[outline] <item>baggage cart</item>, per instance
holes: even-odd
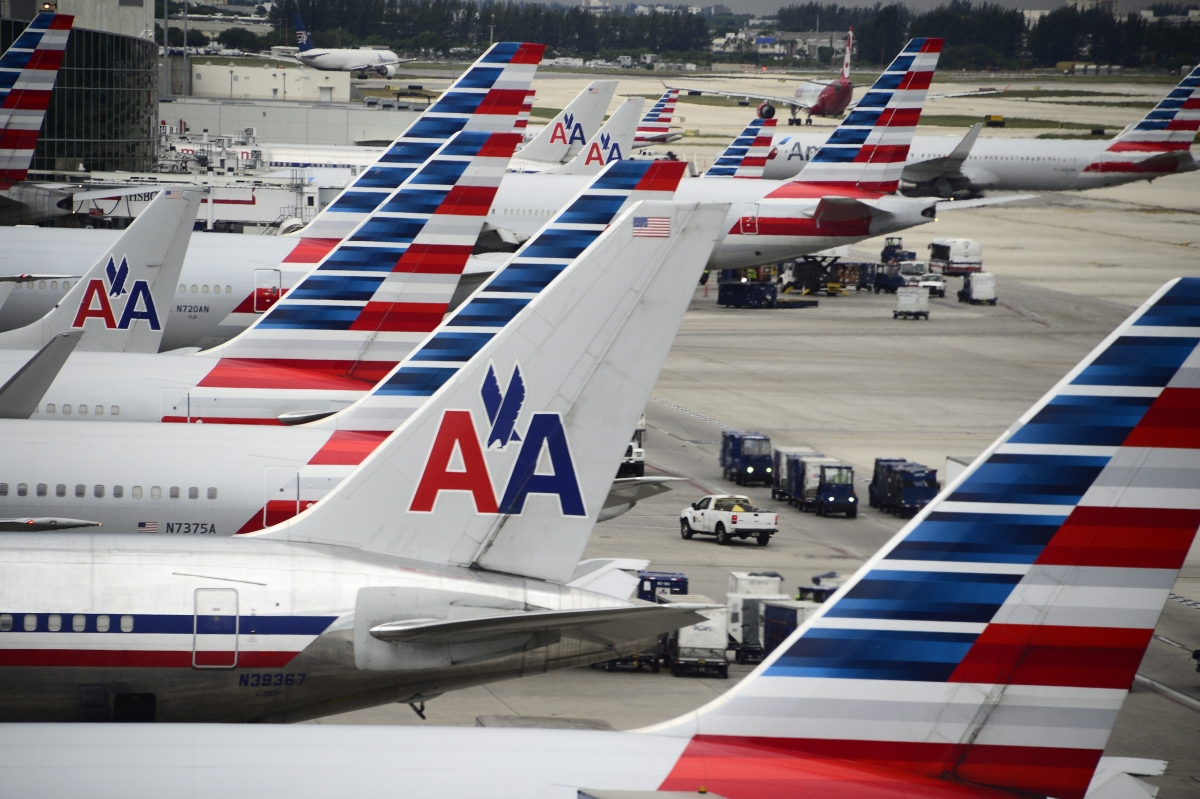
[[[764,654],[770,654],[792,635],[796,629],[804,623],[820,606],[818,602],[787,599],[778,600],[768,599],[763,602],[762,609],[763,631],[762,637]]]
[[[918,286],[907,286],[896,289],[897,306],[893,313],[893,319],[924,319],[928,320],[929,316],[928,304],[929,288]]]
[[[728,607],[717,607],[696,611],[707,618],[704,622],[681,628],[670,635],[667,649],[672,675],[677,677],[687,674],[715,675],[724,678],[728,678]],[[668,602],[712,604],[712,600],[703,595],[670,595]]]
[[[638,573],[639,581],[637,592],[637,598],[642,600],[657,603],[664,603],[663,595],[686,595],[688,591],[688,578],[682,573],[675,573],[652,571],[642,571]]]

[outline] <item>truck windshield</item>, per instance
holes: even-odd
[[[714,510],[722,511],[747,512],[751,510],[753,506],[749,499],[744,497],[730,498],[717,499],[714,503]]]
[[[770,441],[767,439],[748,439],[743,441],[742,450],[743,456],[765,456],[770,455],[771,451]]]
[[[850,467],[823,467],[823,472],[822,479],[825,484],[852,484],[853,480],[853,469]]]
[[[950,248],[948,245],[936,244],[930,245],[930,257],[937,260],[948,261],[950,258]]]

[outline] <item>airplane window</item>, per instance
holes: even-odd
[[[88,406],[84,404],[80,404],[78,407],[78,411],[79,415],[87,415],[88,411]]]
[[[28,487],[26,483],[22,483],[17,486],[17,495],[23,497],[27,495]]]
[[[47,484],[38,484],[36,487],[36,496],[43,497],[47,496]]]
[[[72,616],[72,630],[75,632],[84,632],[86,625],[86,617],[83,615],[77,614]]]
[[[186,285],[181,284],[179,287],[179,293],[182,293],[180,294],[186,293],[187,289],[186,290]]]
[[[175,500],[180,499],[180,487],[172,486],[169,493],[170,499]]]
[[[36,614],[24,614],[23,627],[26,632],[31,632],[36,631],[38,618]]]
[[[12,618],[11,614],[0,614],[0,632],[7,632],[12,630]]]
[[[0,496],[8,496],[8,483],[0,483]]]
[[[207,498],[210,500],[216,500],[218,497],[218,489],[215,487],[209,487],[207,490]]]
[[[199,491],[198,487],[189,487],[188,492],[188,498],[194,500],[199,498]]]
[[[50,285],[51,289],[56,290],[58,289],[58,282],[56,281],[51,281]]]
[[[123,498],[123,486],[119,485],[114,485],[113,489],[112,494],[114,498]]]
[[[161,499],[162,492],[161,487],[153,486],[151,489],[151,499]]]
[[[207,294],[209,293],[209,287],[208,285],[204,285],[203,287],[202,285],[202,293]]]
[[[104,414],[104,406],[98,404],[95,408],[95,415],[99,416]]]
[[[107,615],[98,615],[96,621],[96,632],[108,632],[110,628],[110,617]]]
[[[143,496],[143,490],[141,486],[134,486],[131,491],[131,495],[133,499],[141,499]]]
[[[132,632],[134,627],[134,617],[131,615],[121,615],[120,628],[122,632]]]
[[[68,290],[70,287],[70,282],[68,281],[63,281],[62,286],[64,290]]]
[[[67,488],[65,484],[56,484],[56,497],[65,497]]]
[[[111,415],[118,416],[120,412],[119,406],[113,405],[110,410]]]
[[[48,403],[46,407],[46,413],[49,415],[54,415],[56,408],[54,403]]]
[[[39,281],[39,289],[45,289],[46,287],[46,281],[42,280],[43,281]]]
[[[71,404],[64,404],[62,407],[62,411],[63,415],[71,415]]]
[[[82,484],[76,484],[75,489],[75,496],[78,498],[83,498],[86,494],[86,486]]]
[[[105,487],[102,485],[94,485],[94,496],[97,498],[103,498],[105,495]]]
[[[52,632],[57,632],[61,630],[62,624],[62,619],[60,614],[50,614],[48,618],[48,629]]]
[[[191,288],[191,292],[194,293],[198,293],[198,288],[196,284],[192,284]]]

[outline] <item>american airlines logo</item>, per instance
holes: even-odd
[[[561,121],[556,121],[550,139],[551,143],[575,144],[586,145],[587,140],[581,123],[575,119],[574,114],[565,114]]]
[[[111,255],[105,271],[107,285],[103,279],[91,279],[87,285],[71,327],[82,328],[87,320],[94,318],[102,320],[107,329],[127,330],[138,320],[146,320],[153,331],[159,331],[161,326],[147,280],[136,280],[127,288],[129,269],[126,256],[118,266]],[[114,304],[121,312],[117,320]]]
[[[591,142],[585,160],[585,165],[596,163],[603,166],[614,161],[623,160],[623,156],[618,142],[614,141],[610,134],[602,133],[599,142]]]
[[[481,437],[473,410],[445,410],[409,508],[410,512],[432,512],[442,491],[472,494],[477,514],[522,514],[529,494],[556,495],[563,516],[587,516],[567,436],[559,413],[533,413],[523,433],[518,432],[518,420],[525,401],[526,389],[520,366],[515,364],[506,390],[501,389],[494,365],[490,365],[480,392],[487,421],[486,437]],[[515,461],[498,501],[488,456],[508,451],[511,444],[519,444]]]

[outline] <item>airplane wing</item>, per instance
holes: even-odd
[[[927,100],[933,100],[949,98],[986,96],[1006,93],[1011,85],[1002,89],[992,88],[982,88],[972,91],[952,93],[932,94],[927,95]]]
[[[380,62],[367,63],[351,66],[341,71],[362,71],[374,69],[383,66],[394,66],[399,64],[412,62],[418,60],[414,58],[402,59],[398,59]]]
[[[40,532],[101,526],[100,522],[85,520],[56,517],[22,517],[18,518],[0,518],[0,532]]]
[[[952,200],[938,201],[937,206],[938,213],[949,210],[956,210],[1008,203],[1038,197],[1033,194],[1015,194],[994,196],[964,200]]]
[[[736,99],[757,100],[783,106],[790,106],[802,110],[808,110],[812,104],[804,99],[793,97],[782,97],[771,95],[759,94],[752,92],[737,92],[687,86],[670,86],[666,88],[674,88],[694,94],[708,94],[728,97]],[[806,81],[823,86],[827,84],[817,81]]]
[[[619,478],[614,480],[598,518],[598,522],[606,521],[628,512],[641,500],[672,490],[671,483],[679,481],[684,478],[664,477],[647,477]]]
[[[950,178],[962,177],[961,168],[969,154],[984,124],[976,123],[948,155],[904,165],[903,180],[915,183],[926,183],[943,177]]]
[[[521,635],[550,634],[608,644],[649,638],[706,620],[695,610],[709,606],[674,604],[670,605],[644,605],[610,608],[523,612],[464,619],[413,619],[396,621],[374,626],[369,631],[372,637],[390,643],[437,645],[469,644],[506,639]]]
[[[46,344],[0,388],[0,418],[11,419],[27,419],[31,417],[54,380],[84,334],[84,330],[75,330],[56,335]]]

